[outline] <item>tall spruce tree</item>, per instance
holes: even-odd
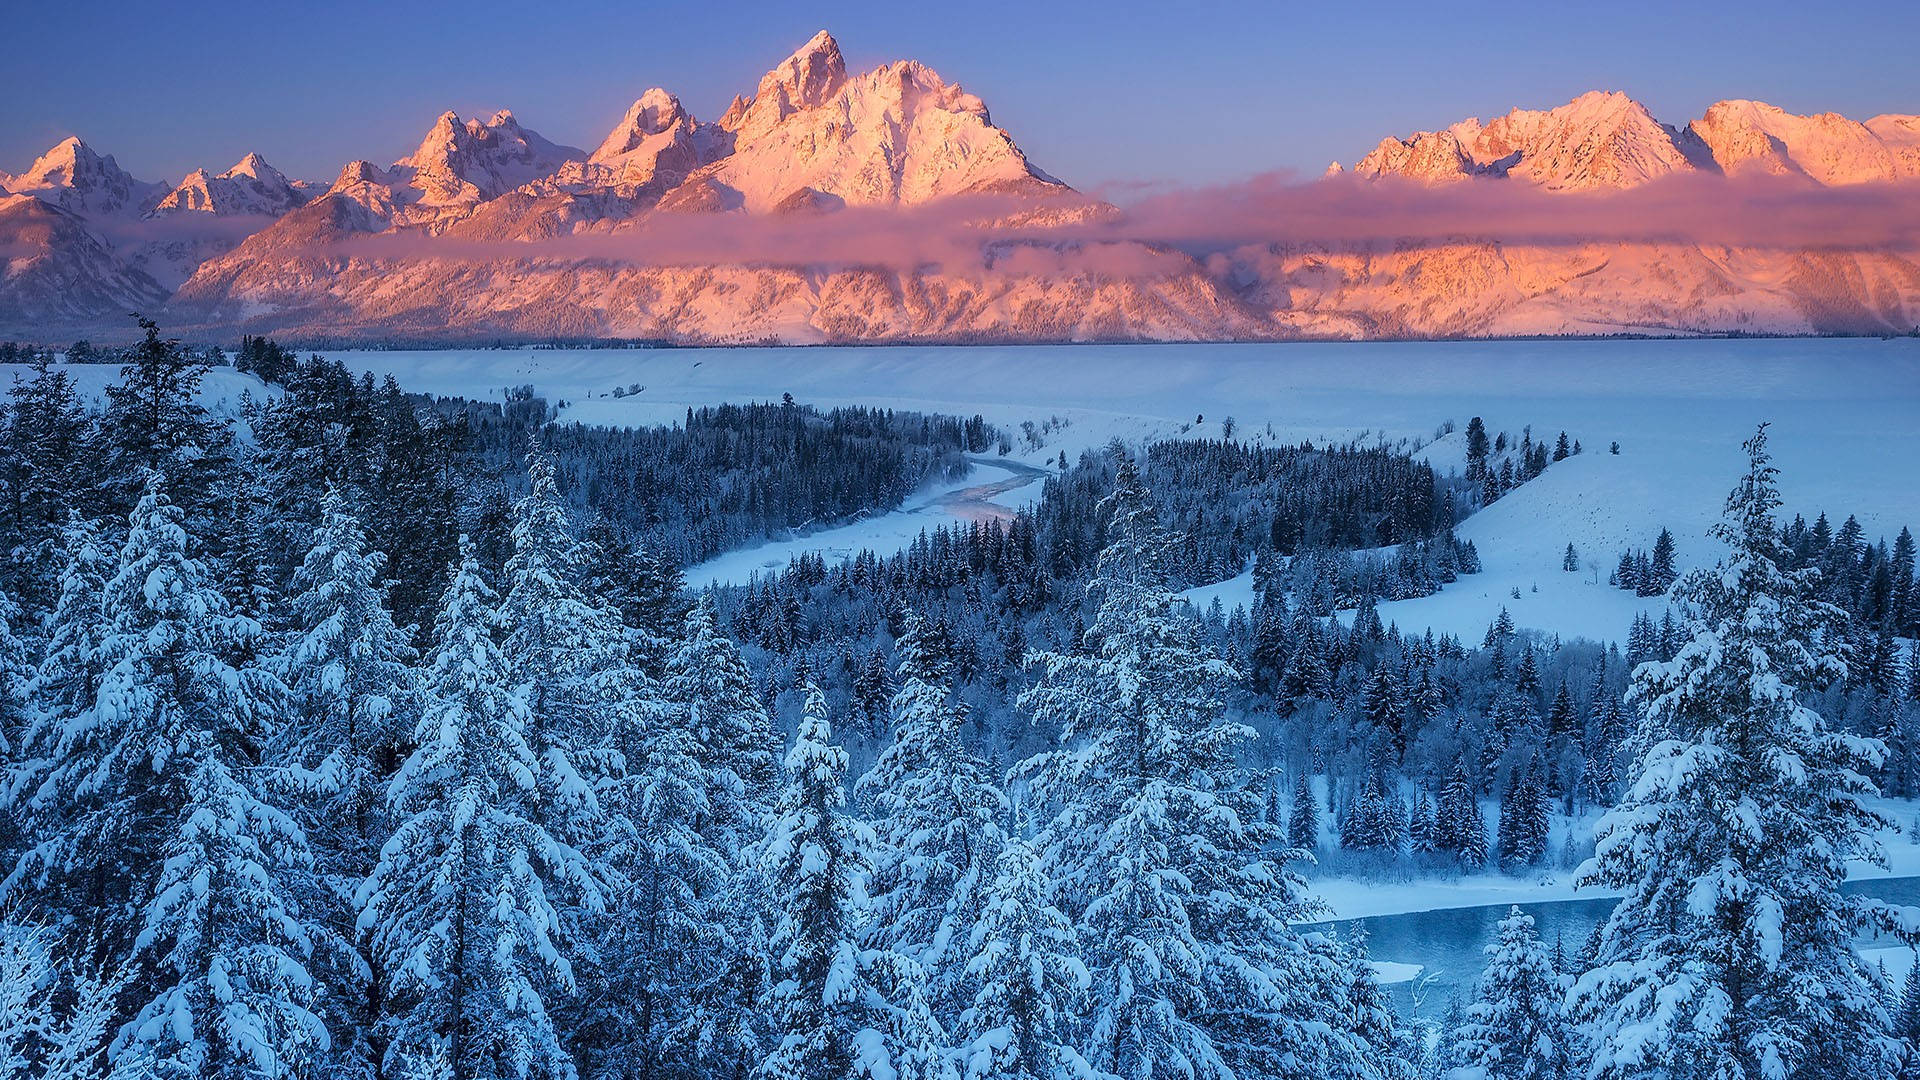
[[[556,779],[552,763],[537,751],[525,697],[513,683],[493,635],[497,622],[496,595],[483,579],[473,546],[469,543],[442,602],[429,669],[427,704],[415,733],[416,748],[391,780],[387,799],[399,822],[358,896],[361,923],[386,986],[389,1004],[387,1067],[392,1072],[443,1059],[453,1080],[571,1080],[576,1070],[555,1026],[547,1003],[563,998],[575,985],[556,904],[571,900],[594,912],[606,907],[600,879],[582,852],[560,839],[545,824]]]
[[[1319,837],[1319,813],[1317,801],[1313,791],[1311,775],[1304,768],[1297,777],[1287,829],[1287,841],[1294,848],[1303,852],[1311,853],[1317,849]]]
[[[738,1077],[757,1058],[766,1034],[758,1006],[768,979],[768,937],[773,908],[759,857],[779,793],[779,769],[771,721],[754,691],[753,676],[738,648],[719,632],[712,595],[702,595],[686,618],[682,635],[669,657],[662,693],[670,712],[663,725],[689,732],[703,782],[704,813],[696,826],[705,841],[729,863],[721,895],[710,907],[714,932],[725,938],[702,986],[696,992],[701,1030],[693,1040],[710,1075]]]
[[[1172,590],[1163,561],[1171,547],[1132,460],[1117,452],[1114,490],[1103,506],[1110,524],[1090,590],[1099,608],[1079,651],[1036,653],[1039,682],[1021,698],[1024,707],[1059,733],[1056,747],[1021,766],[1051,817],[1042,836],[1068,912],[1076,919],[1092,983],[1092,1011],[1079,1049],[1093,1067],[1133,1078],[1220,1076],[1278,1068],[1282,1061],[1363,1068],[1367,1052],[1359,1035],[1341,1022],[1338,985],[1310,957],[1288,923],[1312,910],[1303,881],[1284,863],[1297,852],[1274,848],[1281,830],[1262,821],[1260,789],[1237,764],[1251,730],[1225,719],[1221,692],[1235,672],[1209,651]]]
[[[1689,574],[1675,594],[1691,610],[1690,637],[1670,662],[1638,668],[1629,697],[1642,714],[1628,793],[1598,827],[1597,851],[1580,880],[1625,891],[1608,922],[1595,967],[1579,978],[1572,1000],[1594,1043],[1593,1078],[1668,1075],[1722,1080],[1827,1076],[1889,1076],[1899,1053],[1872,976],[1850,946],[1855,930],[1885,910],[1840,892],[1849,857],[1877,855],[1872,833],[1891,824],[1867,806],[1878,743],[1835,731],[1799,698],[1803,692],[1845,671],[1833,654],[1840,612],[1815,598],[1816,575],[1787,570],[1773,518],[1779,499],[1764,426],[1744,444],[1749,464],[1713,533],[1731,550],[1716,569]]]
[[[1009,1080],[1054,1080],[1093,1072],[1073,1046],[1072,1035],[1082,997],[1091,984],[1072,923],[1052,901],[1053,888],[1036,847],[1029,841],[1017,838],[1004,846],[984,903],[966,946],[970,955],[964,966],[965,983],[971,988],[971,1000],[959,1018],[957,1055],[968,1078],[993,1077]]]
[[[855,787],[856,797],[873,821],[878,841],[869,891],[874,901],[869,943],[902,952],[931,972],[946,974],[933,989],[937,1005],[959,993],[957,951],[965,946],[1005,836],[1000,825],[1008,806],[987,765],[962,742],[966,708],[951,695],[947,665],[921,616],[909,611],[898,646],[897,689],[891,704],[894,739]]]
[[[1486,947],[1488,960],[1482,974],[1478,1000],[1470,1007],[1453,1043],[1464,1067],[1487,1080],[1558,1080],[1571,1074],[1575,1064],[1574,1032],[1565,1015],[1566,981],[1555,969],[1547,948],[1536,933],[1534,919],[1515,906],[1499,924],[1498,939]]]
[[[333,990],[325,1004],[342,1034],[332,1066],[337,1071],[366,1073],[378,1070],[384,991],[381,972],[368,953],[369,942],[356,929],[355,893],[374,868],[390,830],[386,790],[414,735],[422,703],[417,654],[387,610],[382,579],[383,555],[369,549],[361,526],[336,488],[323,496],[320,523],[309,551],[291,578],[285,611],[288,632],[271,665],[288,688],[290,721],[276,751],[303,772],[305,795],[298,808],[303,825],[315,844],[334,927],[343,939],[360,941],[359,961],[324,973]]]
[[[285,690],[265,670],[233,664],[262,635],[257,622],[233,615],[196,552],[182,511],[167,498],[159,474],[150,474],[111,578],[103,585],[98,613],[105,628],[91,652],[47,685],[64,688],[50,698],[78,704],[89,671],[99,672],[87,706],[52,716],[37,740],[41,779],[25,802],[35,837],[9,882],[41,903],[76,914],[87,933],[66,951],[129,972],[125,993],[140,1009],[113,1040],[115,1060],[137,1060],[161,1076],[238,1076],[303,1069],[329,1043],[312,1009],[314,985],[306,966],[324,932],[299,905],[297,879],[312,862],[304,834],[256,786],[262,748],[273,734]]]
[[[24,607],[37,614],[51,606],[57,594],[62,526],[70,512],[84,510],[95,513],[92,450],[94,424],[81,401],[70,373],[50,366],[50,354],[43,354],[35,363],[32,379],[15,379],[0,427],[0,556],[0,581],[13,591]]]
[[[210,416],[197,394],[209,367],[173,340],[160,337],[158,326],[150,319],[140,318],[144,339],[127,352],[120,382],[107,387],[101,434],[120,513],[134,502],[146,475],[157,472],[166,476],[172,498],[194,519],[207,508],[209,497],[232,436],[227,425]]]
[[[773,934],[774,977],[764,1007],[770,1012],[775,1042],[755,1072],[766,1080],[843,1080],[882,1047],[872,1021],[870,992],[863,975],[859,936],[867,914],[863,903],[873,837],[870,828],[847,813],[845,779],[847,752],[834,744],[824,699],[816,687],[808,686],[803,720],[785,760],[787,779],[763,856],[775,918]]]

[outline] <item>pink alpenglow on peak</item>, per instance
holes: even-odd
[[[26,171],[5,181],[6,189],[17,194],[26,194],[86,218],[136,218],[153,207],[167,191],[167,185],[137,180],[118,166],[112,155],[98,155],[78,137],[67,137],[38,158]]]
[[[1622,190],[1675,174],[1702,171],[1733,176],[1755,172],[1798,177],[1826,186],[1920,179],[1920,118],[1889,113],[1861,123],[1833,113],[1801,117],[1762,102],[1732,99],[1719,102],[1683,128],[1663,124],[1625,93],[1593,91],[1549,111],[1517,109],[1488,123],[1469,118],[1439,131],[1419,132],[1408,138],[1387,138],[1355,166],[1354,173],[1366,177],[1391,176],[1426,183],[1445,183],[1471,176],[1522,180],[1551,191]]]
[[[187,212],[203,213],[219,216],[254,216],[277,217],[305,203],[307,194],[256,153],[249,153],[227,171],[213,176],[203,169],[192,172],[157,204],[151,215],[160,216]]]

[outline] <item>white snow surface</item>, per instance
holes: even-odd
[[[802,554],[823,556],[830,565],[853,556],[863,549],[890,552],[906,548],[920,533],[965,517],[965,506],[954,499],[982,486],[1022,477],[1022,471],[989,463],[977,463],[971,475],[958,480],[938,482],[923,489],[898,510],[787,540],[775,541],[723,554],[685,570],[686,584],[697,589],[712,585],[746,585],[756,577],[772,577]],[[980,500],[986,502],[1023,495],[1036,495],[1043,476],[1035,473],[1025,485],[1003,494]]]
[[[202,381],[199,402],[216,416],[239,418],[242,414],[243,395],[259,400],[271,400],[279,392],[254,376],[228,367],[211,368]],[[56,363],[53,369],[67,372],[74,382],[76,394],[86,407],[97,411],[105,408],[107,387],[120,383],[121,363],[77,364]],[[34,377],[33,366],[24,364],[0,364],[0,395],[5,395],[18,381],[28,381]]]
[[[1433,440],[1438,424],[1453,420],[1457,433],[1423,448],[1442,470],[1461,467],[1464,425],[1474,415],[1517,439],[1526,424],[1549,442],[1563,429],[1585,449],[1466,521],[1458,533],[1475,542],[1485,569],[1430,597],[1381,605],[1381,616],[1404,629],[1478,637],[1505,606],[1521,627],[1569,637],[1620,638],[1637,610],[1660,610],[1661,599],[1638,599],[1605,583],[1622,549],[1650,547],[1662,526],[1674,531],[1682,570],[1717,556],[1706,535],[1742,465],[1739,444],[1761,420],[1769,420],[1787,513],[1858,515],[1870,538],[1920,523],[1920,494],[1908,452],[1920,413],[1920,339],[1775,339],[1660,341],[1584,340],[1425,343],[583,350],[377,351],[329,353],[355,369],[393,374],[410,390],[488,398],[528,383],[580,423],[633,426],[681,422],[688,407],[779,399],[783,392],[813,406],[868,405],[982,416],[1014,438],[1013,459],[1039,465],[1119,439],[1132,445],[1167,437],[1220,437],[1220,420],[1233,415],[1238,439],[1264,442]],[[897,523],[862,522],[843,535],[731,554],[705,578],[732,580],[813,542],[824,552],[864,544],[902,546],[941,517],[918,499]],[[1226,608],[1252,601],[1250,577],[1198,594],[1202,607],[1217,593]],[[1582,559],[1579,574],[1559,569],[1570,540]],[[1033,498],[1038,485],[996,498],[1008,506]],[[1023,422],[1045,430],[1034,444],[1022,437]],[[613,399],[611,390],[638,384],[640,392]]]

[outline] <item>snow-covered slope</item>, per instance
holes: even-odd
[[[1221,420],[1232,415],[1239,439],[1269,442],[1432,439],[1437,425],[1482,416],[1491,431],[1551,439],[1564,429],[1585,448],[1466,521],[1461,531],[1478,549],[1485,568],[1431,597],[1383,605],[1380,613],[1402,627],[1479,637],[1504,606],[1523,627],[1560,635],[1617,638],[1637,611],[1660,606],[1609,586],[1606,579],[1623,549],[1649,548],[1663,526],[1675,534],[1681,568],[1707,564],[1716,554],[1706,534],[1741,466],[1740,440],[1768,419],[1788,513],[1857,515],[1871,537],[1920,524],[1920,492],[1902,453],[1920,409],[1920,340],[1841,340],[1492,342],[926,349],[538,350],[337,352],[329,355],[377,376],[392,372],[409,390],[485,397],[524,383],[568,405],[564,418],[609,425],[676,423],[690,406],[779,398],[783,392],[809,404],[890,406],[982,416],[1017,439],[1012,456],[1035,465],[1121,440],[1219,436]],[[1465,457],[1457,434],[1426,443],[1422,451],[1439,469],[1458,468]],[[732,556],[723,576],[738,577],[780,553]],[[877,525],[855,535],[876,543],[900,531]],[[1581,556],[1580,572],[1560,570],[1569,541]],[[1244,583],[1221,591],[1226,606],[1251,597]],[[612,398],[612,389],[638,383],[642,391]]]
[[[0,197],[0,326],[33,327],[45,338],[70,328],[96,325],[102,311],[152,310],[164,301],[168,290],[109,248],[79,216],[27,194]]]
[[[1920,117],[1886,115],[1864,124],[1833,113],[1799,117],[1762,101],[1726,100],[1711,106],[1702,118],[1691,123],[1690,130],[1708,146],[1718,167],[1730,174],[1754,170],[1771,173],[1802,175],[1824,185],[1832,185],[1908,179],[1920,176],[1920,162],[1910,138]]]

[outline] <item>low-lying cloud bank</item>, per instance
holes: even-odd
[[[591,260],[646,266],[762,265],[861,266],[1025,275],[1065,269],[1139,278],[1179,270],[1183,255],[1198,256],[1257,244],[1344,251],[1471,242],[1553,247],[1589,243],[1673,243],[1790,250],[1920,250],[1920,182],[1824,187],[1785,177],[1726,178],[1708,173],[1670,177],[1622,192],[1558,194],[1513,181],[1484,179],[1433,187],[1402,181],[1338,177],[1302,183],[1276,173],[1236,184],[1170,191],[1119,207],[1090,200],[1028,200],[988,196],[951,199],[930,206],[786,215],[657,213],[606,228],[536,241],[495,241],[403,231],[340,240],[326,254],[376,258]]]

